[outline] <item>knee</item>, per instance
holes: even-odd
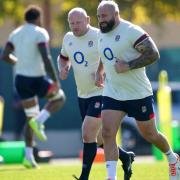
[[[57,94],[50,98],[49,101],[53,102],[54,104],[55,107],[56,105],[56,109],[61,108],[64,104],[66,100],[66,97],[63,90],[61,89],[60,89]]]
[[[102,135],[103,139],[106,139],[114,137],[114,134],[112,130],[110,129],[112,128],[107,127],[103,127],[102,130]]]
[[[89,143],[89,142],[93,141],[92,136],[88,131],[83,132],[83,136],[82,134],[83,138],[83,142]]]

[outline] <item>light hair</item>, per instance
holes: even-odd
[[[115,12],[119,13],[119,7],[117,3],[115,1],[111,0],[102,0],[99,4],[97,9],[98,9],[103,6],[106,5],[107,5],[111,7],[115,10]]]
[[[86,10],[80,7],[76,7],[72,9],[71,9],[68,14],[68,20],[70,16],[70,15],[75,12],[81,13],[82,14],[86,17],[88,17],[87,12],[85,11]]]

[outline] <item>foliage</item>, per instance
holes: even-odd
[[[50,4],[48,6],[51,13],[50,19],[45,17],[46,23],[45,21],[45,26],[49,31],[53,31],[54,33],[53,41],[60,41],[58,35],[62,36],[68,29],[67,16],[69,10],[74,7],[83,7],[91,18],[91,23],[93,26],[97,26],[97,19],[96,14],[98,4],[101,0],[0,0],[0,26],[3,26],[3,24],[6,19],[10,19],[14,24],[16,26],[23,22],[23,16],[24,10],[27,5],[31,3],[41,5],[44,9],[45,5],[47,10],[46,4]],[[180,0],[122,0],[115,0],[119,5],[121,17],[136,23],[141,24],[153,23],[159,25],[166,19],[171,20],[179,21],[180,17]],[[45,13],[46,15],[46,10]]]

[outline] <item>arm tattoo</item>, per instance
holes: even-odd
[[[156,46],[150,37],[147,38],[143,41],[136,45],[135,48],[138,52],[142,54],[141,56],[136,59],[133,60],[128,63],[130,68],[131,69],[135,69],[139,68],[144,67],[151,64],[160,58],[160,56],[158,50]]]

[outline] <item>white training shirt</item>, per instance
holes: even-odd
[[[106,75],[105,86],[103,92],[103,96],[107,96],[115,99],[124,101],[125,100],[141,99],[146,97],[152,95],[152,88],[149,80],[146,75],[145,67],[128,71],[124,73],[116,73],[114,66],[116,59],[116,57],[127,62],[128,62],[137,58],[141,55],[133,46],[138,42],[142,42],[144,35],[147,39],[146,32],[142,28],[122,19],[121,18],[120,24],[113,30],[107,33],[99,33],[98,50],[100,54],[101,59],[104,66]]]
[[[88,31],[85,35],[78,37],[74,36],[72,32],[68,32],[64,37],[62,46],[61,51],[61,55],[69,59],[71,62],[74,73],[76,83],[77,87],[78,96],[82,98],[89,98],[89,97],[102,95],[102,88],[97,88],[99,87],[95,86],[95,81],[94,76],[98,66],[99,62],[99,57],[97,47],[98,38],[97,40],[99,30],[96,28],[90,26]]]
[[[49,37],[48,33],[45,29],[30,23],[26,23],[13,31],[10,35],[8,41],[9,42],[13,44],[14,48],[14,54],[18,59],[18,60],[15,66],[15,74],[17,74],[32,77],[36,77],[46,75],[44,64],[40,53],[38,49],[38,44],[41,43],[46,43],[46,45],[49,41]]]

